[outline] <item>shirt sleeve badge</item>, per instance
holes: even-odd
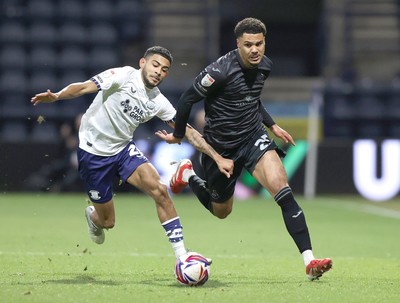
[[[204,87],[210,87],[215,81],[215,79],[210,76],[211,75],[207,73],[202,79],[201,81],[201,85]]]

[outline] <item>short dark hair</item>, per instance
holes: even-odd
[[[241,37],[244,33],[253,34],[257,34],[261,33],[265,36],[267,32],[266,27],[264,23],[258,19],[254,18],[246,18],[238,22],[234,30],[235,37],[237,38]]]
[[[163,47],[159,46],[154,46],[149,48],[148,48],[144,54],[144,56],[142,57],[146,58],[154,54],[158,54],[169,60],[170,64],[172,64],[173,60],[173,58],[171,52],[167,49]]]

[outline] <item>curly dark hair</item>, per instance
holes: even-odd
[[[265,36],[267,32],[266,27],[264,23],[258,19],[254,18],[246,18],[238,22],[234,30],[235,37],[237,38],[241,37],[244,33],[253,34],[257,34],[261,33]]]
[[[163,47],[159,46],[154,46],[149,48],[148,48],[144,54],[143,58],[147,58],[150,56],[154,54],[158,54],[169,60],[170,64],[172,64],[173,60],[173,58],[171,52],[167,49]]]

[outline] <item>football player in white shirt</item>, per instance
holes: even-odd
[[[146,50],[144,55],[139,62],[140,70],[129,66],[114,68],[105,71],[84,82],[78,82],[70,84],[55,94],[50,90],[35,95],[31,100],[31,104],[49,103],[65,99],[72,99],[87,94],[98,93],[82,118],[79,133],[79,142],[78,155],[80,175],[84,183],[86,191],[93,205],[87,207],[85,211],[91,239],[96,243],[101,244],[105,241],[104,229],[114,228],[115,220],[115,214],[113,198],[113,180],[115,176],[148,194],[154,199],[159,219],[171,243],[177,258],[186,253],[184,243],[181,223],[165,184],[161,182],[159,174],[154,167],[137,147],[132,139],[134,132],[138,126],[156,116],[166,122],[169,126],[174,127],[174,119],[176,112],[169,100],[161,93],[157,87],[167,75],[173,60],[169,50],[159,46],[155,46]],[[229,177],[233,172],[233,161],[222,157],[213,149],[209,146],[197,131],[189,126],[186,132],[187,140],[198,150],[207,154],[216,161],[222,173]]]

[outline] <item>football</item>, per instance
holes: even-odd
[[[189,252],[176,260],[175,269],[175,276],[178,282],[183,285],[192,286],[200,286],[206,283],[210,275],[210,261],[200,254],[195,252]]]

